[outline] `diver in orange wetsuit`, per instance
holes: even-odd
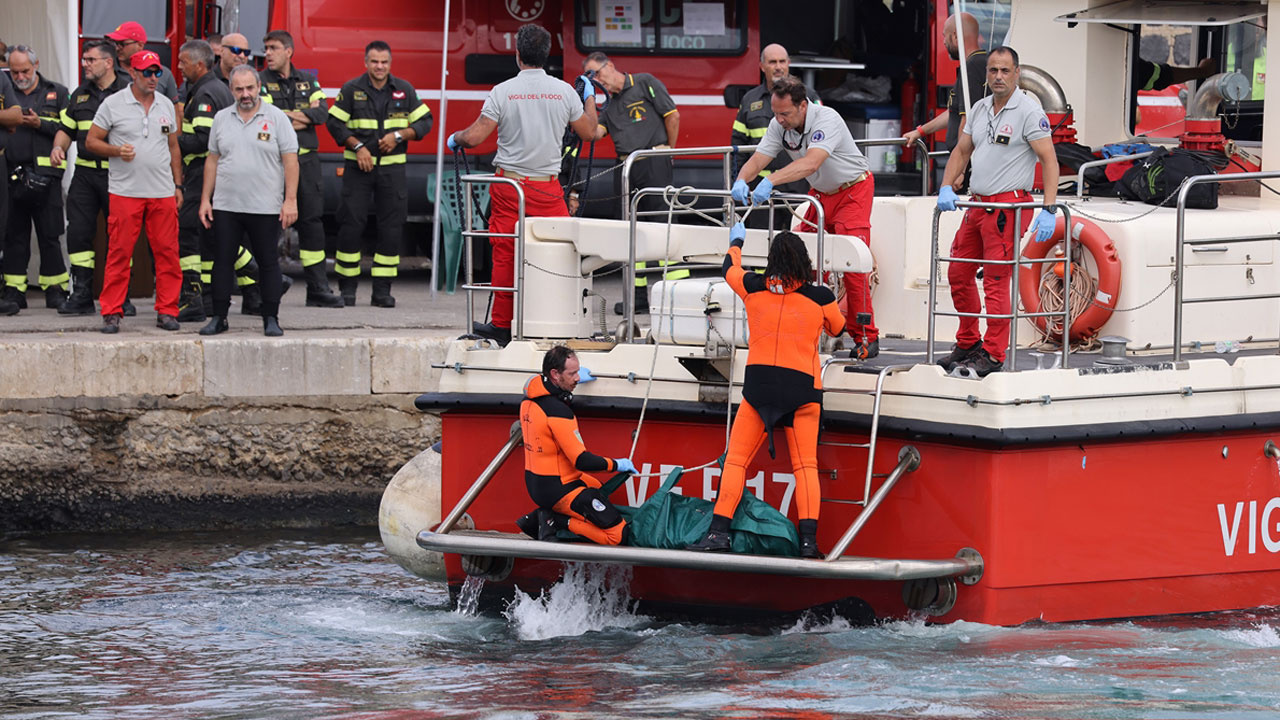
[[[809,283],[814,273],[805,245],[795,233],[781,232],[773,238],[764,275],[744,271],[740,262],[745,230],[740,222],[731,229],[731,244],[724,262],[724,274],[730,287],[744,301],[749,327],[749,351],[743,386],[743,400],[734,420],[710,529],[704,538],[686,549],[724,552],[730,549],[729,527],[744,489],[746,467],[767,440],[774,458],[773,429],[781,426],[785,432],[796,482],[801,557],[818,558],[816,535],[820,498],[816,455],[822,395],[818,346],[822,331],[834,337],[845,331],[845,320],[830,289]]]
[[[554,540],[557,529],[566,529],[599,544],[616,545],[622,541],[625,522],[620,513],[598,489],[602,483],[587,472],[637,472],[634,465],[627,457],[613,460],[590,453],[582,441],[576,418],[570,405],[573,391],[579,383],[594,380],[586,368],[580,368],[576,354],[566,346],[555,346],[544,355],[542,374],[532,377],[526,384],[520,415],[525,454],[525,475],[527,490],[540,509],[516,521],[523,531],[539,540]]]

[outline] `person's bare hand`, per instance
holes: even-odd
[[[283,228],[287,229],[297,220],[298,214],[296,199],[286,199],[283,204],[280,214],[280,220]]]
[[[378,145],[381,152],[385,154],[390,152],[395,148],[398,143],[395,137],[394,133],[387,133],[379,140]]]
[[[135,159],[136,154],[133,144],[125,144],[120,146],[120,158],[127,162],[130,162]]]
[[[55,146],[50,153],[50,158],[51,162],[54,167],[60,167],[66,159],[66,152],[62,147]]]
[[[366,147],[361,147],[356,153],[356,158],[359,169],[363,172],[371,172],[374,167],[374,162],[370,151]]]

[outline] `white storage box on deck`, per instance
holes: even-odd
[[[723,278],[706,279],[691,278],[681,280],[651,282],[650,287],[651,333],[659,342],[703,346],[709,340],[726,345],[732,343],[738,347],[747,347],[747,319],[744,305]],[[708,312],[709,307],[718,311]]]

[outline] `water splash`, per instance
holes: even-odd
[[[1280,647],[1280,635],[1274,627],[1268,624],[1259,624],[1250,629],[1239,629],[1223,631],[1223,636],[1230,640],[1239,644],[1257,648],[1273,648]]]
[[[474,616],[478,613],[479,600],[486,581],[482,578],[475,576],[467,576],[459,593],[455,613],[464,616]]]
[[[539,640],[555,637],[576,636],[609,628],[629,628],[648,622],[647,618],[635,614],[633,601],[629,592],[632,573],[630,567],[567,563],[563,578],[536,597],[517,591],[513,600],[503,614],[513,625],[521,640]]]

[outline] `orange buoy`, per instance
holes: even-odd
[[[1072,342],[1095,336],[1110,317],[1117,304],[1121,279],[1121,262],[1114,244],[1097,224],[1085,218],[1075,216],[1072,220],[1073,228],[1073,241],[1083,244],[1093,258],[1098,272],[1098,288],[1088,308],[1073,319],[1068,336]],[[1042,263],[1021,266],[1019,273],[1019,292],[1022,304],[1028,313],[1042,312],[1039,294],[1042,272]],[[1028,261],[1041,259],[1062,240],[1065,234],[1065,220],[1059,216],[1052,239],[1044,242],[1028,242],[1020,256]],[[1048,316],[1029,317],[1043,332],[1047,332]],[[1053,270],[1060,278],[1063,274],[1063,263],[1055,263]],[[1073,277],[1079,270],[1080,265],[1072,264]]]

